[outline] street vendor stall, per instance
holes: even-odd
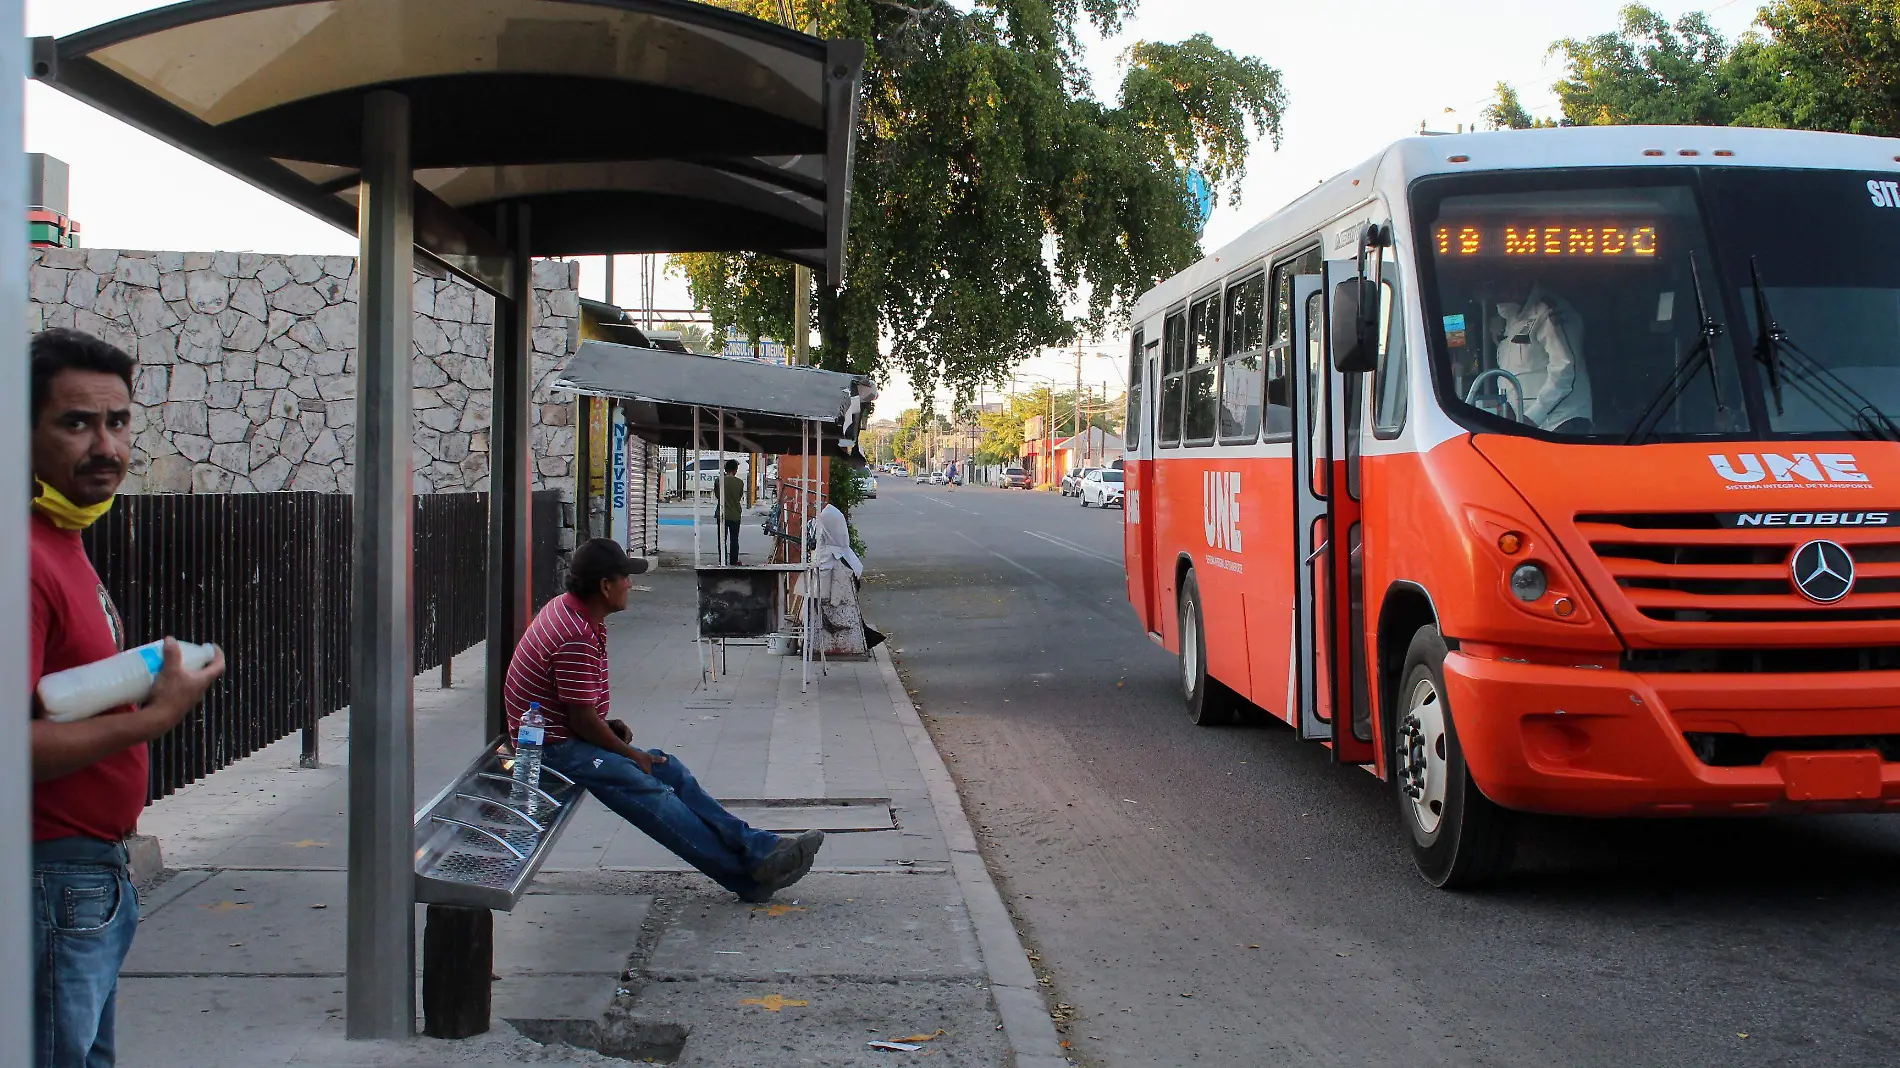
[[[809,686],[813,657],[823,666],[820,607],[794,590],[819,590],[823,555],[806,533],[826,504],[825,460],[857,464],[864,462],[855,437],[878,393],[867,377],[806,367],[787,367],[751,359],[702,355],[586,340],[553,386],[582,395],[619,398],[628,432],[660,446],[693,450],[693,470],[706,452],[715,452],[722,469],[728,452],[797,457],[783,466],[777,489],[781,529],[791,536],[795,549],[790,562],[753,565],[714,564],[702,554],[700,493],[693,493],[694,566],[699,591],[696,638],[704,676],[721,674],[728,642],[796,643],[802,660],[802,686]],[[786,607],[796,600],[796,619],[788,628]]]

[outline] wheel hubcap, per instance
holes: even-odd
[[[1190,597],[1184,603],[1182,626],[1182,650],[1181,654],[1183,691],[1185,696],[1191,698],[1195,692],[1199,673],[1198,615],[1193,601]]]
[[[1446,724],[1442,700],[1432,681],[1423,679],[1413,688],[1399,725],[1396,749],[1398,786],[1411,801],[1414,817],[1420,830],[1428,834],[1436,831],[1442,819],[1448,777]]]

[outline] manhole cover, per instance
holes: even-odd
[[[855,799],[735,799],[722,802],[729,810],[755,828],[779,832],[789,832],[816,829],[829,833],[896,830],[889,799]]]

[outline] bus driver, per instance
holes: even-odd
[[[1578,434],[1592,431],[1592,400],[1589,376],[1580,358],[1583,329],[1580,317],[1567,301],[1546,294],[1535,284],[1521,303],[1499,303],[1496,307],[1504,326],[1496,351],[1496,366],[1514,376],[1523,390],[1521,421],[1552,432]],[[1500,392],[1511,393],[1507,385]]]

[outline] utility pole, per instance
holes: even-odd
[[[1082,420],[1082,364],[1083,356],[1081,339],[1078,335],[1076,348],[1075,409],[1075,417],[1073,421],[1074,433],[1081,434]]]

